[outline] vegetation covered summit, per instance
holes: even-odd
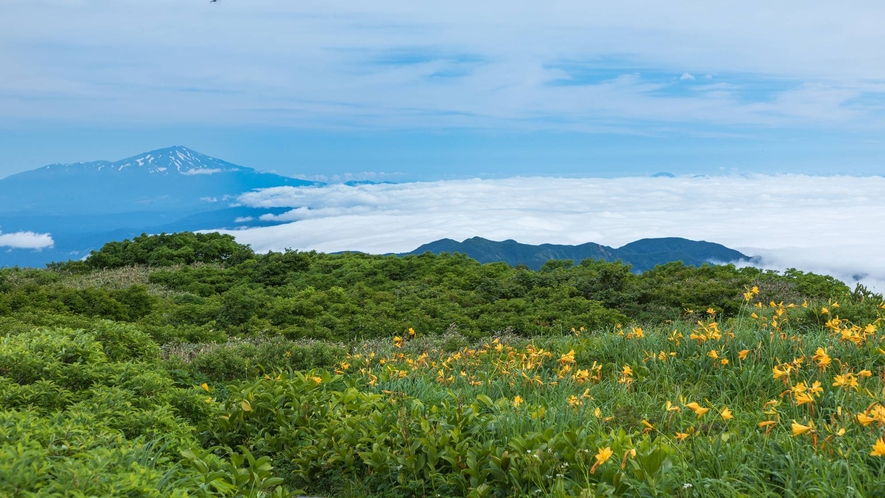
[[[664,265],[637,275],[620,263],[551,261],[538,271],[501,264],[481,264],[460,255],[380,256],[292,252],[257,254],[224,235],[180,233],[107,244],[84,261],[55,264],[46,270],[0,269],[0,493],[11,495],[283,496],[301,491],[330,496],[748,496],[872,496],[880,493],[885,459],[883,390],[882,297],[861,287],[852,290],[832,278],[791,270],[783,274],[729,266]]]

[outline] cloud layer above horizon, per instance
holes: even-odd
[[[880,228],[885,212],[885,177],[869,177],[782,175],[742,177],[612,178],[514,178],[494,180],[466,180],[349,186],[341,185],[302,188],[278,187],[247,193],[238,198],[241,204],[256,207],[292,207],[289,212],[264,218],[292,222],[277,226],[229,231],[239,242],[250,244],[258,251],[293,249],[329,252],[351,250],[372,253],[407,252],[441,237],[462,240],[476,235],[494,240],[514,239],[529,244],[551,243],[570,244],[594,242],[617,247],[641,238],[674,236],[720,243],[761,259],[763,267],[775,269],[795,268],[829,274],[850,283],[858,280],[885,291],[885,260],[881,256],[885,233]]]

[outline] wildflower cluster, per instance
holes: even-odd
[[[745,295],[750,328],[734,321],[721,325],[713,308],[689,330],[679,326],[666,332],[635,327],[616,327],[608,338],[575,330],[570,340],[538,342],[509,337],[495,338],[450,352],[434,349],[405,354],[397,344],[387,354],[354,354],[346,360],[360,364],[356,372],[363,375],[370,387],[402,387],[404,382],[428,382],[449,388],[489,392],[510,392],[507,403],[515,414],[524,414],[534,421],[544,421],[558,409],[578,416],[587,412],[602,426],[623,427],[623,414],[618,415],[613,386],[626,388],[617,404],[630,403],[631,396],[653,393],[662,380],[686,372],[697,376],[696,364],[717,368],[720,374],[707,378],[706,383],[735,382],[743,377],[753,379],[771,393],[756,404],[749,400],[736,400],[734,404],[676,394],[663,401],[658,409],[647,407],[635,421],[636,434],[667,438],[675,444],[691,439],[712,437],[717,431],[728,431],[731,424],[753,426],[760,437],[809,436],[810,446],[818,451],[831,451],[847,444],[844,436],[852,430],[851,423],[885,430],[885,410],[881,405],[871,404],[854,417],[832,416],[831,412],[844,413],[883,388],[881,378],[872,384],[873,372],[867,364],[856,368],[846,358],[855,357],[851,349],[881,342],[875,322],[861,327],[849,324],[832,313],[840,307],[835,300],[815,309],[809,304],[751,302],[760,292],[752,287]],[[807,348],[808,337],[791,330],[808,313],[829,316],[822,328],[830,333]],[[601,339],[613,348],[614,357],[588,347]],[[883,433],[869,433],[869,448],[877,444]],[[601,467],[611,455],[601,454],[595,466]],[[778,358],[790,354],[785,361]]]

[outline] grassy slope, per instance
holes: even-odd
[[[511,291],[528,277],[547,291],[533,294],[538,311],[557,301],[556,286],[581,282],[602,293],[607,286],[587,280],[613,268],[555,269],[543,275],[440,259],[422,270],[415,259],[402,262],[358,256],[313,255],[309,272],[287,292],[261,262],[226,269],[213,265],[167,267],[160,272],[140,266],[81,272],[11,270],[0,275],[0,412],[0,493],[12,496],[64,494],[166,496],[174,494],[267,496],[301,488],[326,496],[605,496],[871,496],[881,494],[885,458],[870,455],[885,426],[881,317],[881,297],[862,292],[802,303],[803,297],[831,284],[822,279],[762,279],[762,295],[751,295],[722,319],[718,310],[680,309],[684,318],[648,326],[604,326],[573,330],[564,324],[518,335],[450,326],[444,333],[434,321],[415,322],[416,337],[409,336],[408,308],[389,333],[371,340],[296,338],[280,333],[256,333],[248,321],[225,330],[217,323],[157,322],[187,312],[223,309],[225,296],[199,297],[187,288],[213,282],[232,294],[248,279],[269,278],[276,284],[251,287],[259,297],[279,301],[281,295],[309,282],[328,296],[354,297],[373,289],[381,295],[405,289],[410,303],[433,303],[434,285],[456,285],[444,291],[462,305],[483,309],[482,299]],[[672,267],[631,282],[650,300],[643,313],[651,313],[655,302],[667,302],[671,313],[683,299],[697,299],[691,288],[734,290],[713,277]],[[798,298],[794,305],[768,302],[772,296]],[[354,287],[339,291],[340,279],[355,279]],[[613,455],[592,469],[605,448]],[[131,292],[132,284],[141,284],[147,296]],[[793,421],[811,429],[795,435]],[[118,321],[102,319],[101,312],[118,314]],[[853,317],[857,325],[835,317]],[[726,406],[734,418],[721,416]]]
[[[645,331],[640,338],[634,329],[531,340],[503,336],[456,350],[457,343],[417,338],[398,347],[387,344],[364,344],[338,367],[339,379],[318,376],[316,380],[266,379],[236,384],[222,410],[233,418],[243,415],[240,428],[219,430],[220,438],[230,445],[262,428],[269,441],[296,428],[302,435],[279,443],[297,482],[339,486],[339,492],[361,481],[367,490],[434,495],[461,495],[480,488],[504,493],[551,496],[603,493],[673,496],[871,496],[881,494],[885,458],[869,455],[883,430],[883,355],[878,349],[880,332],[830,322],[830,327],[795,323],[803,308],[766,307],[749,309],[740,321],[716,328],[712,322]],[[348,384],[357,387],[349,396],[362,396],[357,406],[309,410],[272,405],[274,397],[291,390],[294,382],[302,400],[333,400],[348,396]],[[429,444],[456,433],[460,426],[466,446]],[[591,472],[599,448],[612,448],[615,455]],[[857,387],[833,385],[850,372],[858,383]],[[253,412],[241,412],[243,393],[251,393]],[[510,474],[499,472],[503,450],[509,453]],[[354,450],[361,453],[351,464],[338,459]],[[372,457],[388,464],[374,475]],[[341,437],[342,425],[363,436]],[[469,424],[461,424],[465,410],[475,412]],[[708,412],[699,416],[691,408],[693,401]],[[793,422],[812,428],[798,435]],[[300,448],[293,442],[311,440],[311,444]],[[418,469],[401,462],[418,460]],[[790,373],[775,379],[775,369]],[[425,462],[439,458],[434,470]],[[467,461],[473,452],[476,468]]]

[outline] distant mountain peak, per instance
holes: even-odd
[[[122,171],[128,168],[132,168],[154,174],[167,175],[177,173],[184,175],[213,174],[239,171],[249,169],[205,155],[183,146],[173,146],[147,152],[111,163],[111,169]]]
[[[116,161],[98,161],[51,165],[0,179],[0,212],[71,214],[180,209],[189,206],[199,210],[208,209],[206,199],[227,199],[257,188],[307,185],[311,182],[258,171],[206,155],[184,146],[177,145],[146,152]]]
[[[45,173],[98,172],[106,174],[111,173],[124,174],[143,173],[158,176],[165,176],[177,174],[186,175],[208,175],[220,173],[239,172],[254,172],[253,169],[233,164],[198,152],[192,149],[182,146],[172,146],[143,153],[113,162],[104,160],[89,162],[82,162],[62,164],[58,163],[39,168]]]

